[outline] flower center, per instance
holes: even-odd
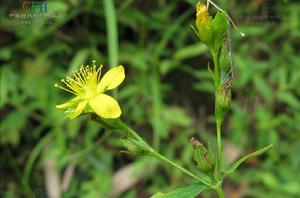
[[[80,69],[73,74],[72,77],[66,77],[66,79],[62,79],[61,81],[66,86],[61,86],[57,84],[55,84],[55,86],[60,88],[71,93],[80,97],[81,98],[86,99],[90,99],[96,95],[97,93],[97,85],[99,84],[100,80],[102,65],[101,66],[97,68],[96,64],[95,66],[95,61],[93,61],[93,65],[92,67],[88,66],[81,66]]]

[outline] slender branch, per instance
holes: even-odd
[[[211,184],[207,181],[197,176],[191,172],[186,169],[182,167],[176,163],[170,160],[164,156],[159,153],[155,151],[151,154],[154,156],[163,161],[164,161],[169,164],[175,167],[183,172],[188,175],[199,181],[204,184],[208,186],[211,186]]]
[[[138,132],[136,132],[131,128],[125,124],[125,123],[120,120],[118,120],[118,124],[117,122],[119,128],[125,131],[130,135],[136,139],[140,141],[145,141],[136,133]]]
[[[104,6],[105,15],[107,31],[107,42],[108,48],[109,62],[110,66],[116,66],[118,63],[118,36],[117,23],[116,14],[115,10],[114,1],[108,0],[103,0]]]
[[[117,123],[116,122],[118,128],[125,131],[126,132],[131,136],[137,140],[146,144],[147,145],[149,150],[148,149],[149,154],[175,167],[183,172],[188,175],[196,179],[200,182],[208,186],[211,186],[211,184],[207,181],[197,176],[193,173],[184,168],[171,160],[162,155],[156,151],[150,146],[139,136],[137,132],[136,132],[119,119]]]
[[[218,122],[216,122],[217,130],[217,176],[218,180],[220,179],[221,169],[222,163],[221,165],[222,159],[222,148],[221,133],[221,122],[216,121]]]
[[[217,186],[219,187],[215,188],[216,192],[217,192],[218,198],[224,198],[224,194],[221,186]]]

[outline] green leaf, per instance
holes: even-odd
[[[164,111],[162,113],[162,117],[168,129],[172,127],[180,126],[181,127],[187,127],[191,125],[193,121],[184,109],[177,106],[166,106]],[[174,116],[175,115],[177,116]]]
[[[292,93],[288,92],[282,92],[284,93],[280,93],[278,97],[279,97],[279,100],[285,103],[296,110],[296,109],[300,109],[300,103],[296,96]]]
[[[273,91],[269,84],[268,84],[267,80],[263,78],[263,77],[259,75],[255,75],[254,77],[253,75],[253,81],[254,85],[257,90],[266,101],[267,99],[267,101],[271,99],[271,98],[269,97],[273,95]]]
[[[189,45],[185,47],[181,47],[178,51],[175,52],[174,57],[177,60],[182,60],[187,59],[189,58],[198,56],[202,54],[207,51],[207,47],[202,43],[198,43],[190,45]]]
[[[202,184],[196,183],[198,184],[192,184],[192,185],[180,188],[178,188],[166,194],[161,192],[157,193],[150,198],[193,198],[195,197],[201,192],[207,188],[208,187]]]
[[[114,1],[107,0],[103,0],[105,15],[106,22],[107,36],[107,45],[108,49],[109,61],[110,66],[115,66],[118,64],[119,60],[118,47],[119,49],[118,40],[117,19],[117,17],[115,9]]]
[[[256,151],[252,153],[245,156],[239,160],[237,161],[224,171],[225,174],[223,175],[228,174],[234,172],[240,165],[242,163],[246,160],[250,158],[255,157],[265,152],[273,146],[273,144],[271,144],[267,146],[262,148],[262,149]]]

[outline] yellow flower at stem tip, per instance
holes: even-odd
[[[196,26],[199,27],[201,23],[202,24],[207,24],[209,20],[209,15],[207,6],[205,4],[198,2],[196,6]]]
[[[95,65],[95,61],[93,61],[93,66],[81,66],[78,71],[74,73],[72,77],[67,77],[61,81],[64,85],[55,84],[55,86],[71,93],[75,95],[75,97],[69,101],[65,103],[56,106],[56,108],[64,109],[68,109],[72,108],[76,110],[69,116],[71,120],[77,117],[84,111],[86,107],[90,107],[96,114],[103,118],[116,118],[120,117],[121,113],[121,109],[118,103],[115,99],[108,95],[104,94],[105,91],[114,89],[121,84],[125,77],[124,67],[120,65],[112,68],[101,78],[101,73],[102,65],[98,67]]]

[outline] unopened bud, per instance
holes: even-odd
[[[228,20],[225,14],[220,12],[216,12],[218,13],[212,18],[209,14],[207,6],[204,4],[199,2],[196,6],[196,33],[202,42],[206,44],[211,51],[217,52],[221,46],[225,37],[228,25]]]
[[[209,20],[209,15],[208,10],[205,4],[198,2],[196,6],[196,24],[197,28],[201,26],[199,25],[207,25]]]
[[[226,42],[225,42],[222,47],[221,49],[221,53],[219,61],[220,69],[221,67],[221,72],[225,75],[226,75],[230,67],[229,62],[229,56],[226,44]]]
[[[222,84],[218,87],[216,92],[215,95],[215,101],[216,99],[215,106],[216,104],[215,110],[216,118],[217,122],[222,122],[230,106],[231,102],[231,92],[230,88],[231,86],[232,80],[233,79],[229,78]]]
[[[201,141],[199,141],[194,137],[193,136],[190,140],[190,142],[195,149],[198,145],[202,144],[199,142]]]
[[[217,53],[218,52],[223,43],[223,41],[226,36],[228,25],[228,20],[227,16],[223,13],[221,12],[217,12],[217,13],[212,21],[212,26],[214,38],[214,49]]]
[[[206,173],[210,173],[214,170],[214,166],[215,162],[214,155],[209,146],[207,150],[206,147],[202,144],[198,144],[200,145],[197,145],[194,151],[194,160],[196,161],[197,165],[198,168],[202,171]]]
[[[205,44],[206,44],[210,49],[213,44],[213,34],[211,26],[211,18],[209,15],[207,7],[203,4],[199,2],[196,7],[196,33],[201,41]]]
[[[122,142],[125,148],[126,148],[132,153],[136,155],[147,155],[151,153],[152,151],[149,145],[143,141],[137,140],[129,136],[126,137],[121,139]]]

